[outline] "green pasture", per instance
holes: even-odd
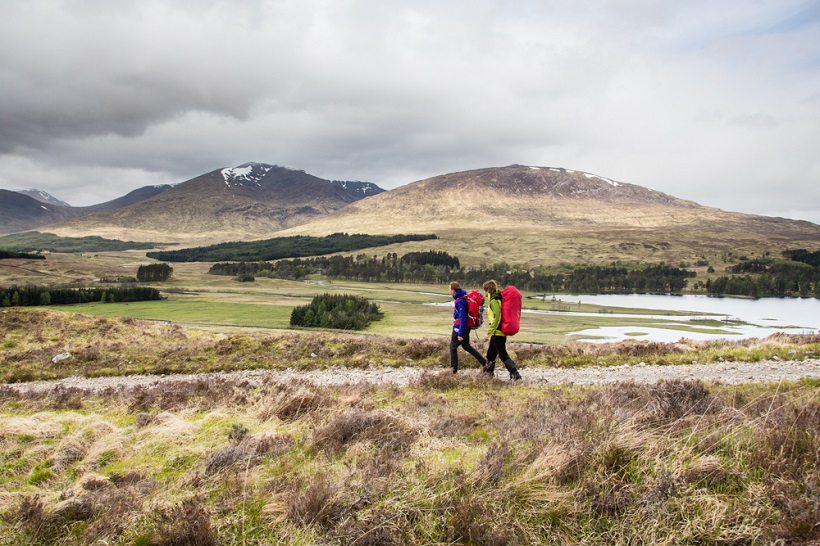
[[[384,313],[384,318],[373,323],[364,333],[404,337],[449,336],[452,308],[446,286],[414,284],[366,283],[315,278],[301,281],[261,278],[251,283],[240,283],[231,278],[203,274],[201,266],[187,274],[178,275],[172,282],[156,284],[167,299],[155,302],[117,303],[100,303],[53,307],[59,310],[106,316],[117,316],[166,321],[182,325],[215,328],[288,329],[291,311],[295,306],[307,304],[314,296],[325,293],[354,294],[365,297],[378,304]],[[629,326],[639,333],[641,327],[667,328],[687,332],[706,332],[705,326],[721,326],[719,321],[672,324],[645,316],[660,314],[657,310],[609,308],[598,305],[580,304],[570,296],[544,300],[533,294],[525,294],[522,331],[515,337],[517,342],[558,343],[569,341],[569,335],[580,330],[610,326]],[[684,311],[662,313],[669,316],[684,316],[692,314]],[[526,313],[527,310],[552,311],[547,314]],[[631,318],[615,317],[614,314],[629,314]],[[481,332],[472,339],[480,342]],[[584,312],[589,316],[574,316]]]
[[[172,263],[174,271],[171,281],[153,284],[167,299],[156,302],[91,304],[56,307],[61,310],[95,315],[120,316],[165,321],[178,324],[226,331],[235,328],[260,329],[288,329],[291,311],[295,306],[307,304],[314,296],[329,293],[358,295],[377,303],[385,314],[383,319],[372,324],[365,333],[405,337],[449,336],[451,321],[451,299],[446,285],[377,283],[334,280],[319,276],[297,281],[259,277],[253,282],[239,282],[233,277],[208,274],[210,263]],[[525,293],[524,309],[550,312],[546,314],[525,313],[522,319],[523,329],[516,337],[517,342],[556,343],[571,341],[571,333],[586,329],[610,326],[631,327],[636,334],[648,327],[676,329],[682,333],[702,331],[704,326],[721,327],[717,316],[710,324],[696,322],[672,324],[668,321],[649,319],[647,315],[688,316],[694,314],[686,311],[663,311],[581,304],[576,296]],[[100,279],[135,275],[137,266],[147,262],[143,250],[89,254],[51,254],[46,261],[12,261],[0,267],[0,283],[5,285],[33,283],[58,286],[73,285],[96,286]],[[630,314],[631,318],[613,317]],[[573,316],[582,312],[589,316]]]

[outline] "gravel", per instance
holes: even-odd
[[[521,368],[524,384],[600,385],[620,381],[632,381],[642,383],[654,383],[673,379],[715,381],[725,384],[760,383],[773,383],[798,380],[802,378],[820,378],[820,359],[808,359],[800,361],[767,360],[752,363],[740,362],[660,366],[643,363],[610,367],[589,367],[577,369],[545,368]],[[423,373],[449,373],[449,369],[427,370],[410,367],[392,368],[388,367],[360,369],[354,368],[333,367],[322,370],[259,370],[196,374],[164,375],[138,375],[94,378],[74,377],[50,381],[38,381],[8,384],[7,387],[23,393],[34,393],[52,390],[56,387],[77,388],[91,393],[113,388],[148,387],[171,382],[201,379],[212,380],[245,380],[252,384],[260,384],[265,381],[286,382],[301,380],[322,386],[353,384],[364,382],[405,386],[421,377]],[[470,368],[458,372],[463,375],[480,373],[478,369]],[[495,375],[501,380],[508,380],[503,369]]]

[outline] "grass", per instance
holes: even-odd
[[[820,390],[816,381],[775,385],[727,387],[691,382],[671,382],[654,385],[621,384],[593,388],[522,385],[472,376],[431,373],[406,388],[366,385],[325,388],[304,384],[265,383],[255,387],[238,380],[194,380],[97,394],[55,391],[25,397],[0,389],[0,541],[4,544],[401,544],[455,543],[460,544],[727,544],[809,543],[819,539]]]
[[[193,373],[258,369],[414,366],[432,370],[447,367],[449,338],[444,335],[415,337],[299,330],[243,330],[233,333],[186,327],[161,321],[67,313],[43,308],[8,308],[0,312],[0,348],[0,381],[11,382],[61,378],[77,375],[89,377],[138,374]],[[552,345],[510,341],[507,346],[519,366],[579,367],[584,366],[611,366],[642,363],[667,365],[727,361],[755,361],[774,358],[798,360],[820,354],[820,335],[775,335],[768,338],[730,341],[662,343],[634,340],[617,343],[591,344],[581,342]],[[474,345],[481,351],[487,349],[484,340],[475,340]],[[53,358],[66,352],[71,356],[54,363]],[[169,302],[170,306],[185,309],[185,305]],[[104,309],[110,304],[101,304],[97,307]]]
[[[231,331],[235,329],[287,330],[291,311],[296,305],[305,305],[315,296],[326,292],[361,295],[377,303],[385,313],[385,318],[375,323],[367,330],[368,334],[401,337],[448,336],[451,300],[444,285],[370,283],[332,280],[318,276],[298,282],[277,279],[259,278],[253,283],[238,283],[233,278],[207,274],[210,263],[175,263],[172,281],[154,284],[167,297],[167,301],[136,304],[93,304],[60,307],[61,310],[106,316],[119,316],[166,321],[182,325]],[[538,294],[526,294],[525,311],[552,311],[548,314],[525,313],[525,326],[515,338],[517,342],[560,344],[571,340],[570,334],[581,330],[612,326],[627,327],[635,331],[653,326],[679,331],[682,337],[689,333],[716,333],[713,329],[702,329],[726,324],[716,316],[714,321],[674,322],[646,316],[686,317],[699,314],[685,311],[663,311],[580,304],[569,296],[540,299]],[[139,265],[150,263],[143,250],[88,254],[49,254],[46,260],[3,260],[0,264],[0,284],[82,285],[101,286],[97,279],[134,276]],[[716,265],[719,258],[710,256]],[[580,312],[588,316],[574,316]]]

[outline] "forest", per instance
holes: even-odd
[[[282,237],[256,241],[223,243],[215,245],[170,251],[160,251],[148,252],[147,256],[156,260],[174,262],[260,261],[272,260],[329,254],[337,252],[346,252],[398,243],[436,239],[435,234],[419,235],[394,235],[386,236],[358,234],[336,233],[325,237],[301,236]]]
[[[127,302],[160,300],[161,296],[158,289],[146,287],[79,288],[59,288],[40,286],[13,286],[6,288],[0,288],[0,307],[50,305],[62,305],[95,302]]]
[[[536,292],[612,293],[679,293],[686,287],[689,278],[695,277],[695,272],[663,264],[643,266],[579,266],[565,273],[549,273],[543,268],[527,268],[501,263],[484,268],[462,268],[457,257],[451,256],[445,252],[432,251],[410,253],[400,257],[394,252],[380,258],[363,254],[355,256],[336,256],[263,262],[218,263],[211,267],[209,273],[219,275],[250,275],[297,280],[313,274],[322,274],[332,278],[363,281],[400,282],[444,284],[458,278],[464,285],[479,286],[489,279],[495,279],[502,285],[514,285],[520,289]]]
[[[36,254],[20,252],[11,251],[0,249],[0,259],[45,259],[45,256],[41,254]]]
[[[710,295],[735,295],[753,297],[820,297],[820,252],[809,252],[804,249],[783,251],[783,255],[788,261],[765,258],[746,260],[727,268],[726,272],[733,275],[719,277],[713,280],[708,280],[703,285]]]
[[[161,243],[124,241],[113,239],[107,239],[97,236],[71,237],[61,237],[54,234],[33,231],[8,235],[0,237],[0,246],[9,251],[43,251],[69,253],[88,252],[105,252],[131,250],[144,250],[153,248]]]

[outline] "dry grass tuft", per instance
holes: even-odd
[[[362,441],[372,441],[382,449],[397,453],[404,452],[414,440],[418,432],[415,428],[406,423],[406,419],[394,412],[383,410],[372,411],[350,410],[333,416],[313,433],[312,448],[332,454],[342,452],[350,443]]]
[[[413,544],[410,525],[405,514],[400,511],[396,511],[383,507],[358,514],[356,518],[347,518],[336,528],[333,537],[340,544],[355,546],[389,546],[407,544]]]
[[[349,505],[344,499],[343,488],[338,484],[334,482],[324,474],[312,477],[308,486],[293,491],[287,506],[287,519],[293,523],[306,527],[315,525],[325,529],[331,528],[341,519]]]
[[[265,420],[276,417],[284,421],[294,421],[320,409],[329,409],[335,405],[335,401],[325,391],[307,383],[299,383],[295,384],[279,384],[271,386],[270,391],[261,404],[260,419]]]
[[[201,506],[199,501],[190,499],[183,502],[182,504],[160,512],[156,519],[156,529],[150,545],[155,546],[217,546],[220,542],[216,533],[211,525],[209,512]]]

